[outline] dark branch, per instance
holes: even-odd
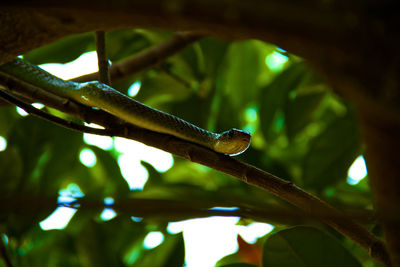
[[[116,82],[133,75],[141,71],[144,71],[150,68],[159,64],[165,60],[169,57],[179,52],[186,47],[196,41],[197,41],[203,37],[197,33],[183,32],[176,33],[168,40],[166,42],[159,45],[122,62],[111,65],[110,72],[111,78],[113,82]],[[87,75],[81,76],[73,79],[73,81],[80,82],[85,82],[89,81],[96,80],[97,73],[93,73]]]
[[[110,86],[111,86],[111,81],[109,69],[109,64],[106,51],[106,47],[105,32],[103,31],[96,31],[96,47],[98,60],[99,76],[99,81]]]
[[[48,113],[36,108],[33,106],[24,102],[0,89],[0,97],[8,102],[17,106],[23,109],[26,113],[32,114],[36,116],[64,127],[70,129],[81,132],[89,133],[93,134],[109,136],[111,133],[111,131],[106,129],[101,129],[89,127],[84,125],[78,124],[74,122],[65,120],[61,118]]]

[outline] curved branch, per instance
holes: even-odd
[[[42,1],[40,5],[29,1],[6,0],[1,3],[10,5],[1,11],[4,25],[12,23],[15,34],[4,31],[8,38],[0,38],[0,47],[9,48],[2,53],[18,55],[67,35],[101,29],[106,30],[110,29],[131,27],[160,28],[176,31],[199,31],[207,35],[221,38],[232,39],[256,38],[274,43],[284,47],[299,55],[315,55],[324,53],[326,46],[337,51],[337,45],[347,43],[349,37],[356,37],[361,24],[353,25],[349,23],[349,12],[354,22],[362,15],[356,13],[357,1],[347,1],[345,5],[341,0],[327,3],[313,0],[304,1],[300,4],[290,0],[250,0],[246,1],[236,0],[185,0],[174,2],[167,0],[144,0],[134,1],[118,0],[110,2],[99,2],[89,0],[81,1],[66,1],[62,2],[52,0]],[[17,40],[31,40],[29,44]],[[14,49],[9,43],[18,44]]]
[[[72,121],[68,121],[36,108],[31,105],[24,102],[0,89],[0,99],[4,99],[4,100],[21,108],[26,112],[30,114],[36,115],[36,116],[56,124],[75,131],[82,132],[99,135],[109,136],[113,133],[109,131],[111,130],[94,128],[79,124]]]
[[[365,228],[358,224],[338,210],[328,204],[291,183],[277,177],[256,167],[243,162],[226,155],[220,154],[203,147],[177,138],[172,136],[143,129],[130,124],[122,124],[119,119],[109,114],[106,116],[101,115],[91,108],[79,105],[78,117],[90,117],[90,121],[103,126],[108,129],[112,129],[112,135],[123,137],[141,142],[147,145],[152,146],[194,162],[204,165],[232,176],[236,177],[245,182],[263,189],[292,204],[311,216],[318,218],[355,242],[368,251],[372,257],[388,265],[389,265],[389,258],[383,242],[377,238]],[[30,89],[25,91],[24,83],[17,80],[8,79],[9,84],[13,85],[20,92],[29,93]],[[52,102],[51,97],[44,101],[40,99],[37,100],[47,105],[56,107],[61,102]],[[59,109],[76,116],[77,110],[65,110],[65,105],[61,105]],[[321,214],[330,214],[329,218]],[[0,72],[0,78],[5,75]],[[4,82],[8,82],[3,77]],[[86,115],[79,114],[81,112]]]
[[[197,41],[203,37],[197,33],[187,32],[176,32],[170,39],[163,43],[146,51],[134,56],[131,58],[112,65],[110,69],[110,74],[112,82],[117,82],[135,74],[141,71],[144,71],[160,63],[169,57],[179,52],[194,42]],[[92,81],[97,79],[97,73],[93,73],[85,75],[72,79],[74,82],[83,82]]]
[[[83,210],[100,210],[104,208],[113,208],[116,212],[126,214],[130,216],[149,218],[158,218],[163,220],[174,221],[185,220],[195,218],[217,216],[232,217],[232,216],[245,218],[260,222],[283,225],[314,224],[318,224],[315,217],[311,217],[298,209],[288,208],[275,205],[262,205],[262,207],[251,205],[242,205],[239,203],[224,203],[205,201],[204,200],[196,202],[184,200],[162,199],[154,199],[130,197],[117,200],[113,205],[104,205],[104,200],[91,199],[85,198],[73,200],[72,202],[57,202],[57,206],[68,207]],[[54,207],[54,198],[28,196],[13,195],[5,197],[0,197],[0,211],[5,214],[10,213],[32,214],[32,206],[25,203],[41,203],[35,207],[35,212],[39,212],[38,207],[44,210],[48,210]],[[345,215],[362,223],[371,223],[371,213],[364,211],[357,213],[348,213]],[[331,217],[331,214],[319,214],[323,217]]]

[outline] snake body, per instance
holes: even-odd
[[[210,132],[175,116],[145,105],[123,94],[109,86],[96,81],[81,83],[63,80],[49,73],[37,66],[20,59],[15,60],[0,66],[0,71],[46,90],[57,95],[73,100],[82,104],[98,108],[106,111],[128,122],[140,127],[157,132],[169,134],[177,137],[206,147],[218,152],[232,155],[239,154],[246,150],[250,143],[251,136],[246,132],[236,129],[232,129],[219,134]]]

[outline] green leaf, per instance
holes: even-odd
[[[182,267],[184,264],[184,260],[185,254],[183,237],[182,233],[175,235],[167,235],[163,243],[157,247],[151,250],[147,251],[140,260],[132,266],[145,267]]]
[[[130,192],[129,185],[123,177],[119,166],[117,161],[110,153],[99,148],[94,146],[89,147],[95,153],[97,160],[97,164],[93,167],[98,169],[93,171],[91,179],[90,178],[88,186],[91,190],[95,189],[99,191],[98,193],[102,193],[102,196],[111,196],[121,198],[126,197]],[[93,186],[93,180],[96,180],[97,186]]]
[[[314,114],[318,108],[325,95],[325,91],[319,91],[315,92],[310,93],[297,95],[294,99],[289,99],[286,105],[285,110],[286,130],[289,138],[292,139],[311,122]]]
[[[115,62],[134,55],[135,54],[150,46],[151,42],[142,34],[134,30],[128,29],[130,30],[118,30],[106,33],[106,40],[107,56],[111,61]]]
[[[345,267],[361,266],[359,262],[345,249],[337,239],[317,229],[309,227],[300,226],[289,229],[283,230],[271,235],[264,245],[263,258],[263,267],[290,267],[294,266],[321,267],[321,266],[328,267],[347,266]]]
[[[80,56],[83,53],[88,51],[88,46],[94,42],[95,37],[93,33],[86,33],[82,34],[74,35],[66,37],[47,45],[40,47],[29,52],[24,55],[24,59],[32,63],[37,65],[47,63],[66,63],[74,60]]]
[[[265,64],[265,57],[269,52],[264,46],[260,45],[261,42],[253,40],[248,41],[235,42],[230,45],[221,73],[221,87],[223,88],[224,96],[228,96],[232,101],[232,103],[236,108],[248,103],[254,99],[259,89],[258,83],[260,75],[268,69]]]
[[[296,89],[300,85],[304,78],[305,74],[307,74],[309,70],[306,67],[304,63],[294,63],[282,72],[268,85],[262,89],[260,97],[260,115],[261,129],[264,136],[267,140],[271,140],[271,133],[276,130],[279,125],[275,125],[273,124],[276,118],[278,111],[283,110],[287,97],[289,92]]]
[[[203,64],[198,64],[201,65],[193,69],[198,69],[199,76],[203,76],[204,74],[212,79],[217,80],[221,65],[223,64],[223,59],[228,51],[229,43],[222,41],[210,38],[206,38],[199,41],[198,45],[199,44],[201,48],[202,54],[198,60],[199,62],[204,61],[204,67]]]
[[[0,185],[1,183],[0,191],[0,195],[4,196],[11,193],[15,193],[17,189],[21,182],[23,165],[21,157],[18,150],[14,148],[10,148],[5,151],[0,152]]]
[[[323,188],[334,184],[346,178],[348,169],[357,156],[361,154],[361,137],[360,137],[357,125],[357,121],[354,114],[349,111],[346,116],[337,119],[327,126],[327,128],[318,136],[311,141],[310,148],[305,158],[303,170],[303,177],[304,185],[309,188],[313,188],[319,190]]]

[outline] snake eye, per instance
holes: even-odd
[[[231,139],[234,135],[234,131],[233,130],[229,130],[228,133],[228,135]]]

